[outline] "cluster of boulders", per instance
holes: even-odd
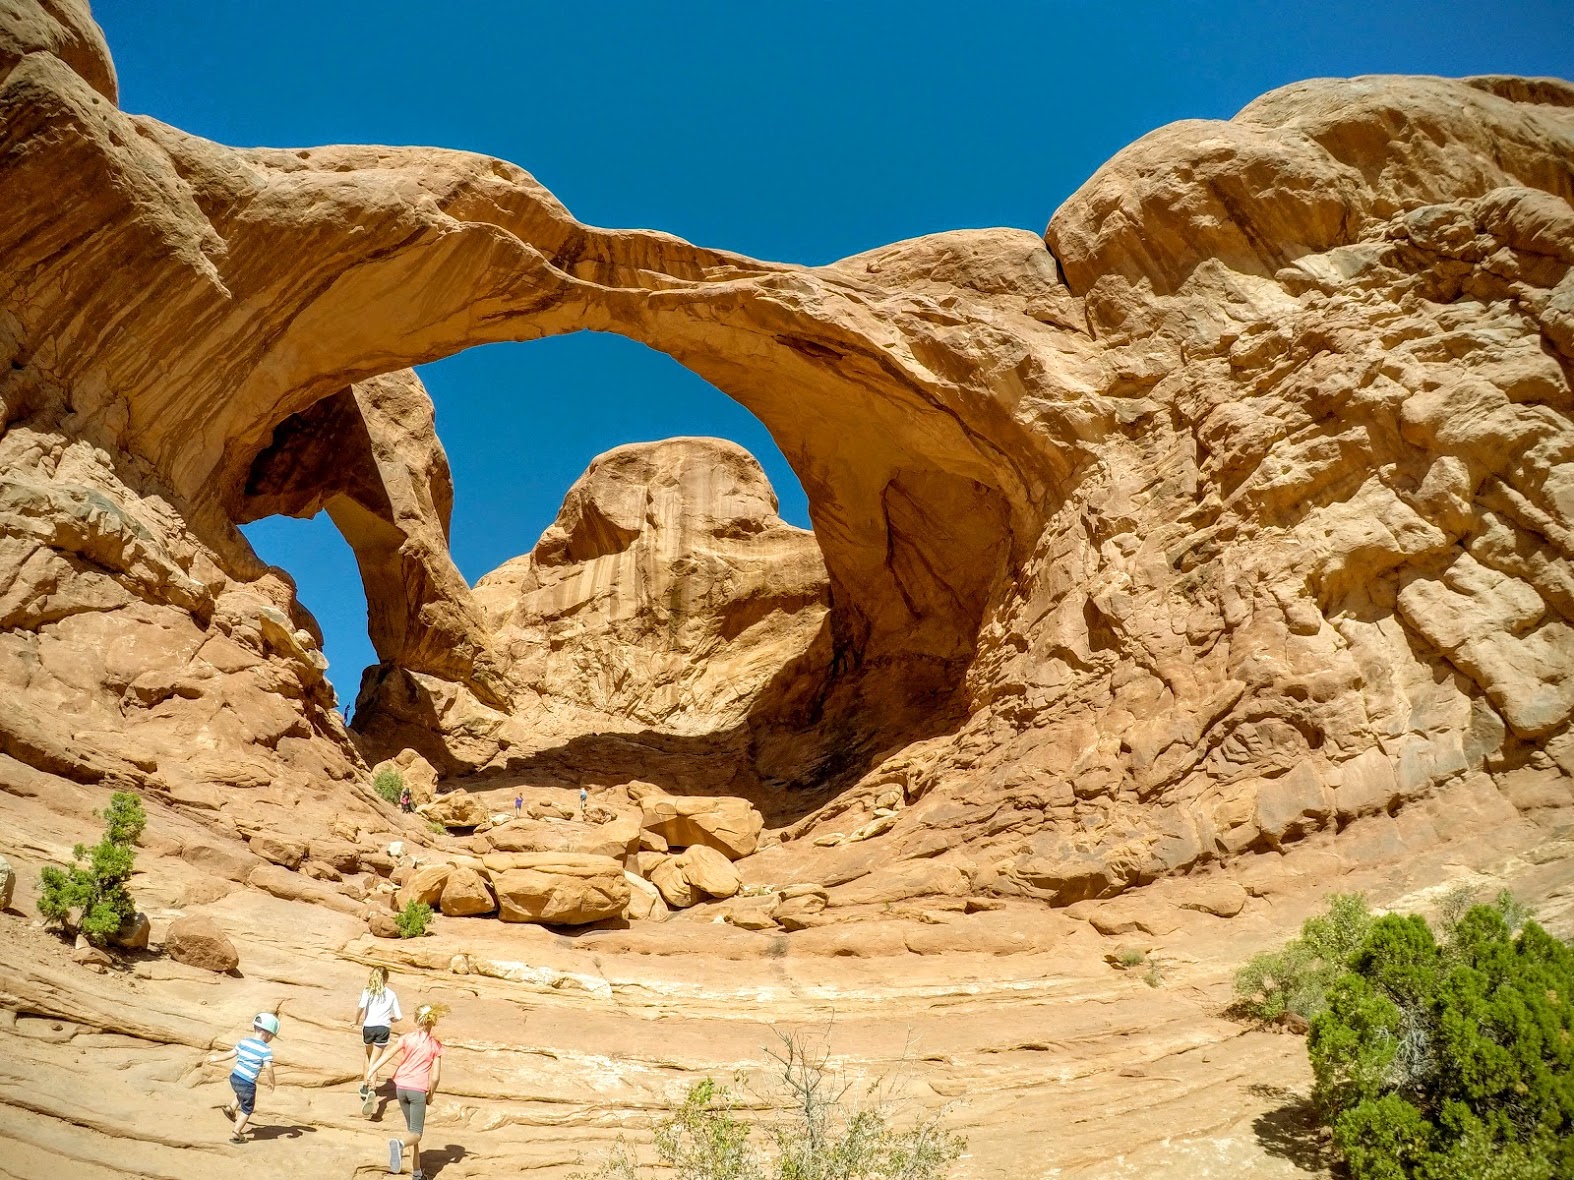
[[[647,783],[631,783],[625,789],[628,807],[591,806],[585,814],[550,800],[536,800],[522,814],[491,814],[481,796],[453,791],[421,806],[421,814],[442,824],[472,830],[457,841],[465,851],[416,851],[400,854],[368,891],[367,922],[374,935],[397,937],[396,915],[412,903],[422,903],[445,915],[459,917],[493,916],[503,921],[579,926],[611,919],[658,920],[702,903],[727,903],[716,915],[746,929],[803,928],[827,905],[826,891],[815,884],[745,888],[733,863],[757,850],[764,825],[762,815],[745,799],[721,796],[675,796]],[[308,869],[318,858],[315,842],[303,863]]]

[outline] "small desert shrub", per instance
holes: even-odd
[[[441,823],[435,820],[428,820],[427,824],[429,831],[436,835],[444,835],[448,834],[448,828]]]
[[[1278,951],[1256,955],[1237,972],[1234,987],[1242,1008],[1257,1021],[1270,1022],[1289,1012],[1308,1019],[1325,1009],[1328,988],[1344,971],[1350,955],[1361,946],[1373,921],[1364,897],[1356,893],[1331,896],[1328,911],[1305,921],[1300,935]]]
[[[68,870],[50,866],[41,870],[41,893],[36,907],[46,922],[69,931],[78,930],[93,944],[101,946],[108,942],[137,911],[126,885],[134,870],[134,843],[146,826],[146,814],[137,795],[127,792],[115,792],[101,816],[106,825],[102,840],[91,849],[78,843],[73,850],[73,864]]]
[[[423,936],[433,916],[432,908],[426,903],[412,901],[394,918],[401,938],[413,938]]]
[[[869,1088],[870,1101],[858,1101],[853,1084],[828,1067],[829,1054],[812,1052],[797,1038],[784,1034],[780,1052],[771,1054],[780,1065],[777,1100],[784,1099],[788,1113],[765,1126],[765,1147],[755,1142],[754,1126],[739,1118],[736,1094],[709,1078],[691,1087],[683,1103],[657,1126],[654,1141],[660,1169],[641,1169],[632,1151],[621,1141],[597,1172],[579,1174],[575,1180],[643,1180],[659,1176],[680,1180],[943,1180],[965,1149],[965,1140],[940,1128],[937,1116],[926,1116],[905,1130],[896,1129],[882,1083]]]
[[[1151,988],[1156,988],[1162,985],[1164,978],[1163,966],[1156,960],[1149,962],[1148,970],[1143,975],[1143,982]]]
[[[1147,952],[1141,948],[1131,947],[1122,947],[1116,953],[1116,965],[1123,970],[1129,970],[1141,965],[1147,961]]]
[[[1473,907],[1455,919],[1441,942],[1420,916],[1389,915],[1376,920],[1343,974],[1329,988],[1326,1009],[1313,1020],[1307,1047],[1316,1080],[1314,1098],[1356,1180],[1538,1180],[1574,1176],[1574,951],[1546,933],[1509,894],[1491,905]]]
[[[372,785],[375,792],[386,801],[397,805],[404,787],[404,781],[402,776],[398,771],[391,769],[384,769],[376,774],[373,780]]]

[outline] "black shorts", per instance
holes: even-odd
[[[363,1044],[381,1047],[387,1045],[390,1039],[391,1031],[390,1026],[363,1026]]]

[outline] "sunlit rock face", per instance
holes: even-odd
[[[598,734],[654,734],[687,740],[696,772],[715,782],[716,764],[745,756],[752,724],[787,712],[792,701],[819,692],[829,676],[826,569],[812,534],[779,518],[776,497],[758,463],[738,445],[717,439],[682,438],[621,447],[596,459],[569,491],[557,519],[531,552],[482,577],[472,595],[495,673],[511,704],[485,704],[461,685],[397,659],[370,671],[357,710],[356,730],[368,746],[420,748],[452,772],[557,767],[570,779],[610,769],[589,739]],[[754,784],[748,777],[737,785],[746,794]]]
[[[83,8],[16,2],[0,48],[2,460],[0,675],[21,703],[0,717],[0,750],[51,773],[209,799],[219,815],[341,795],[374,758],[419,746],[445,769],[640,779],[643,758],[710,790],[787,792],[772,814],[850,828],[894,787],[901,813],[878,834],[882,861],[943,854],[970,890],[1072,901],[1349,827],[1395,824],[1398,841],[1428,842],[1418,802],[1485,825],[1567,816],[1574,668],[1569,365],[1574,354],[1574,90],[1554,80],[1393,78],[1312,81],[1271,93],[1230,120],[1161,128],[1118,155],[1057,211],[1044,237],[1013,229],[939,233],[817,268],[758,262],[649,231],[589,228],[515,165],[436,148],[231,149],[117,109],[107,50]],[[404,368],[474,344],[587,329],[619,331],[669,353],[754,411],[771,430],[808,493],[813,538],[781,523],[757,466],[734,447],[688,439],[612,452],[587,471],[537,549],[468,588],[445,550],[451,488],[424,392]],[[357,550],[380,661],[364,685],[358,750],[332,710],[315,628],[285,575],[256,560],[236,522],[327,509]]]

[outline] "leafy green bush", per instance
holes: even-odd
[[[395,918],[401,938],[411,938],[423,936],[433,916],[432,908],[427,903],[411,901],[405,907]]]
[[[67,869],[49,866],[40,870],[41,888],[37,908],[46,923],[82,933],[93,945],[104,946],[137,911],[126,884],[134,872],[134,843],[146,826],[146,814],[137,795],[127,792],[116,792],[100,816],[105,822],[105,834],[99,843],[90,849],[80,843],[73,848],[73,865]]]
[[[1441,943],[1421,917],[1390,915],[1376,920],[1342,976],[1328,990],[1326,1009],[1313,1020],[1308,1046],[1316,1082],[1315,1097],[1355,1180],[1541,1180],[1574,1175],[1574,951],[1546,933],[1511,896],[1501,895],[1493,905],[1475,906],[1454,921]]]
[[[798,1039],[783,1035],[779,1079],[788,1114],[767,1127],[768,1148],[756,1146],[751,1125],[736,1116],[736,1095],[709,1078],[690,1088],[682,1105],[658,1125],[654,1139],[660,1170],[641,1170],[632,1151],[621,1141],[597,1172],[577,1175],[576,1180],[637,1180],[658,1175],[676,1180],[942,1180],[965,1149],[965,1140],[940,1128],[937,1117],[927,1117],[905,1130],[897,1130],[876,1085],[874,1100],[863,1105],[852,1099],[853,1085],[826,1067],[829,1055],[810,1053]]]
[[[1305,921],[1300,935],[1280,950],[1256,955],[1237,972],[1234,989],[1243,1009],[1254,1018],[1268,1023],[1289,1012],[1309,1020],[1325,1008],[1328,988],[1345,969],[1347,958],[1362,945],[1373,920],[1364,897],[1359,894],[1341,894],[1330,897],[1328,912]]]
[[[383,769],[375,775],[372,784],[374,791],[386,801],[398,805],[404,786],[403,776],[396,770],[390,769]]]

